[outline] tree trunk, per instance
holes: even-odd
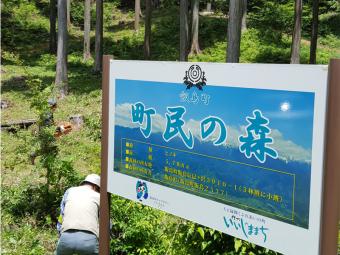
[[[211,2],[209,2],[211,1],[207,2],[206,12],[207,10],[207,12],[211,12]]]
[[[49,46],[49,50],[51,54],[55,54],[57,50],[57,42],[56,25],[57,7],[57,5],[56,0],[50,0],[50,31]]]
[[[84,5],[84,42],[83,57],[84,61],[86,61],[91,58],[90,47],[90,41],[91,17],[91,0],[85,0]]]
[[[199,0],[192,0],[192,18],[191,43],[191,47],[190,54],[200,54],[201,52],[199,45],[198,37],[199,31]]]
[[[241,27],[242,31],[247,29],[246,21],[247,19],[246,20],[247,14],[247,0],[242,0],[243,2],[242,11],[243,9],[242,14],[243,12],[242,17],[242,25]]]
[[[302,0],[295,0],[295,8],[294,23],[294,27],[292,39],[291,54],[291,59],[290,63],[293,64],[299,64],[300,62],[300,49],[301,37],[301,33],[302,5]]]
[[[140,4],[140,0],[135,0],[135,19],[134,26],[135,32],[138,32],[139,30],[140,15],[141,9]]]
[[[67,0],[58,0],[58,35],[57,54],[57,58],[56,75],[55,84],[58,92],[61,98],[63,98],[67,95],[68,91],[68,87],[67,66],[67,41],[68,37],[67,26]]]
[[[188,0],[180,0],[180,61],[187,61],[188,59],[188,38],[189,34],[188,27]]]
[[[71,9],[71,0],[67,0],[67,23],[68,29],[70,28],[71,24],[71,17],[70,13]]]
[[[229,16],[227,38],[228,43],[227,44],[227,62],[232,63],[237,63],[239,62],[240,52],[241,30],[242,16],[242,1],[238,0],[230,0],[229,7]]]
[[[314,0],[313,3],[313,11],[312,30],[311,38],[310,53],[310,59],[309,63],[312,64],[316,64],[316,54],[317,46],[318,30],[318,26],[319,20],[318,22],[319,6],[319,0]]]
[[[144,58],[146,59],[150,59],[150,46],[151,28],[151,17],[152,11],[151,0],[146,0],[145,2],[146,6],[145,13],[145,27],[144,46]]]
[[[103,45],[103,0],[96,0],[96,27],[95,46],[95,62],[94,71],[99,73],[102,69],[102,65]]]

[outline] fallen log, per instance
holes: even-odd
[[[13,121],[5,123],[1,123],[1,130],[4,129],[4,130],[13,131],[18,128],[27,128],[32,125],[36,123],[38,121],[35,119],[26,119],[28,120],[23,120]]]

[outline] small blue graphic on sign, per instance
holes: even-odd
[[[148,197],[148,190],[146,182],[145,182],[138,180],[136,186],[137,199],[140,201],[146,200]]]
[[[246,119],[249,123],[246,128],[247,134],[244,136],[239,136],[239,140],[240,144],[239,149],[247,158],[252,158],[250,157],[255,156],[258,161],[262,163],[266,162],[266,157],[267,155],[275,159],[278,157],[277,151],[270,147],[265,144],[273,144],[274,141],[273,138],[266,136],[271,133],[271,129],[268,126],[269,120],[263,116],[261,110],[253,110],[253,117],[247,117]]]

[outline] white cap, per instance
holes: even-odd
[[[82,183],[87,182],[91,183],[98,186],[99,188],[100,186],[100,176],[96,174],[92,174],[88,175]]]

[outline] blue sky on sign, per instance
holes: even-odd
[[[143,102],[147,108],[151,107],[155,109],[158,116],[158,122],[162,121],[167,107],[180,105],[186,107],[186,112],[183,118],[190,127],[190,120],[192,123],[200,121],[206,117],[212,115],[220,117],[230,129],[229,135],[229,139],[236,139],[231,137],[233,135],[232,128],[237,129],[238,134],[234,134],[235,137],[243,130],[242,127],[247,125],[246,116],[252,116],[255,109],[261,110],[263,116],[269,119],[269,126],[272,130],[273,135],[286,142],[280,144],[283,146],[294,146],[310,152],[312,146],[312,142],[314,102],[314,93],[263,89],[243,88],[214,86],[209,84],[201,91],[194,87],[187,91],[185,84],[175,83],[154,82],[144,81],[122,80],[116,80],[116,106],[127,105],[138,102]],[[209,95],[209,100],[208,106],[201,100],[202,94]],[[188,95],[188,100],[183,102],[179,96],[184,93]],[[199,99],[197,103],[189,102],[191,98]],[[306,155],[306,159],[311,160]]]

